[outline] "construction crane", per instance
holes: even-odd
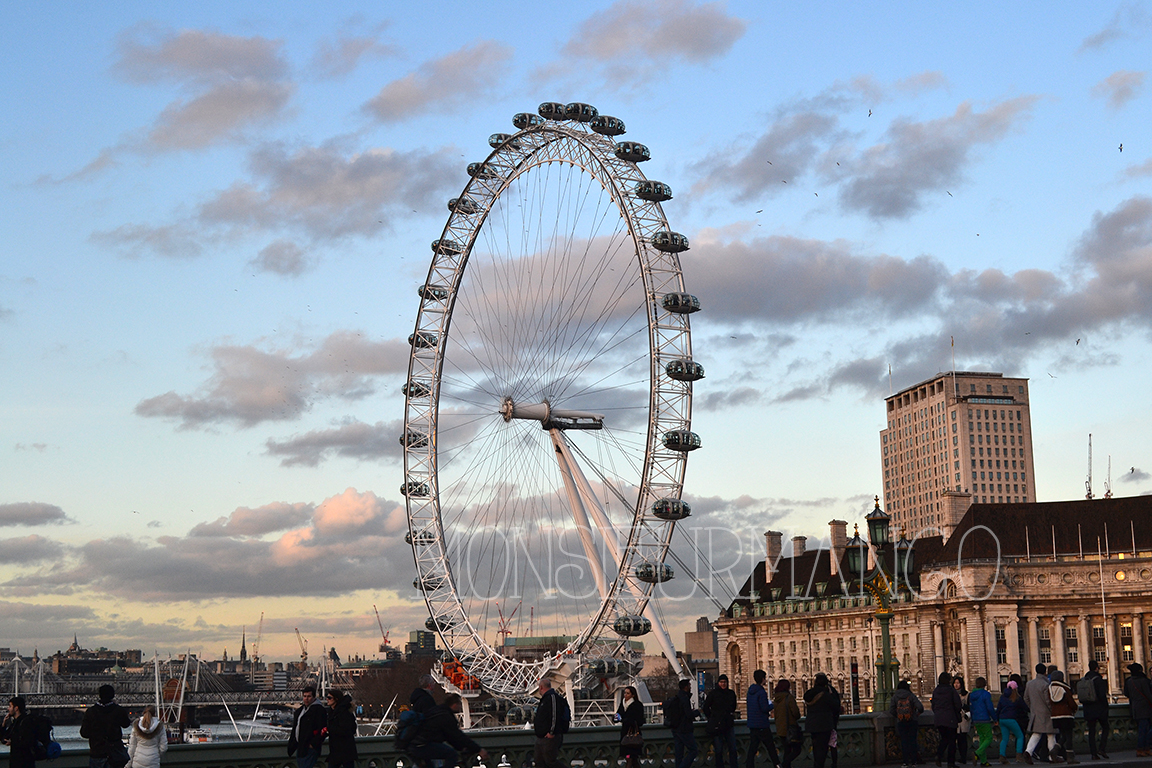
[[[295,632],[301,651],[301,666],[306,668],[308,659],[307,644],[306,640],[302,636],[298,628],[294,628]]]
[[[263,610],[260,616],[257,639],[254,643],[252,650],[252,661],[254,669],[259,662],[259,648],[262,637],[262,629],[264,614]]]
[[[507,617],[504,616],[502,608],[498,604],[499,624],[498,634],[500,637],[500,644],[503,645],[506,638],[513,633],[509,628],[509,624],[518,611],[522,604],[522,600],[518,604]]]
[[[377,608],[375,604],[372,605],[379,625],[382,636],[382,641],[379,647],[379,653],[386,653],[390,648],[388,643],[390,630],[386,631],[383,625]]]

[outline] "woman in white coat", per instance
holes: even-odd
[[[167,749],[167,734],[162,722],[156,716],[156,709],[154,705],[147,705],[141,717],[132,726],[129,744],[130,768],[159,768],[161,756]]]

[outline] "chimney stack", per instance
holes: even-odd
[[[806,537],[802,536],[796,536],[792,538],[793,550],[793,558],[797,558],[805,553]]]
[[[838,520],[834,520],[829,521],[830,533],[830,559],[831,575],[835,576],[838,574],[840,562],[846,549],[847,541],[846,529],[847,525],[846,521]]]
[[[782,532],[776,531],[768,531],[764,533],[766,541],[766,560],[765,579],[766,583],[771,581],[774,577],[782,552]]]

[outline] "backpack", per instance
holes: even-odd
[[[896,699],[896,719],[901,722],[909,722],[913,720],[913,708],[911,704],[911,697],[906,696]]]
[[[401,712],[398,718],[395,740],[396,749],[406,751],[423,726],[425,719],[424,713],[409,709]]]
[[[572,714],[568,702],[566,698],[556,694],[555,699],[555,705],[557,709],[555,732],[556,735],[562,735],[568,733],[571,724]]]
[[[51,760],[60,756],[62,749],[60,744],[53,739],[53,726],[51,720],[46,716],[37,714],[29,715],[33,720],[32,724],[35,736],[33,747],[34,760]]]
[[[682,717],[682,709],[679,698],[679,694],[675,694],[664,701],[662,707],[664,726],[671,729],[675,729],[679,727]]]
[[[1096,701],[1096,692],[1094,682],[1094,678],[1086,677],[1082,677],[1077,681],[1076,688],[1076,695],[1081,703],[1092,703]]]

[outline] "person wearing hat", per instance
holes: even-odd
[[[1137,723],[1137,748],[1136,755],[1143,757],[1152,757],[1152,685],[1147,677],[1141,664],[1133,663],[1128,666],[1130,676],[1124,685],[1124,693],[1129,701],[1131,717]]]
[[[127,710],[114,701],[116,691],[112,685],[104,684],[99,687],[98,692],[99,701],[88,708],[83,717],[79,735],[89,741],[89,768],[105,768],[125,765],[129,761],[128,751],[124,744],[122,729],[129,727],[132,723]]]
[[[996,719],[999,723],[1001,731],[1000,748],[1000,764],[1008,764],[1007,751],[1010,737],[1015,739],[1015,750],[1018,760],[1023,760],[1022,754],[1024,747],[1024,736],[1019,720],[1021,711],[1025,706],[1019,690],[1019,682],[1010,679],[1002,693],[996,706]]]
[[[1059,735],[1058,739],[1065,762],[1072,763],[1077,762],[1073,749],[1073,728],[1078,705],[1073,694],[1071,687],[1064,682],[1064,674],[1059,670],[1054,670],[1050,675],[1049,695],[1050,703],[1050,716],[1052,723]]]

